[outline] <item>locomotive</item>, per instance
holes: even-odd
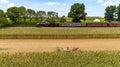
[[[120,23],[100,23],[102,22],[96,23],[73,23],[75,22],[71,23],[66,23],[68,22],[56,24],[55,23],[51,23],[47,22],[48,23],[37,23],[37,27],[120,27]]]

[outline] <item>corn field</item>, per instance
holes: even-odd
[[[0,56],[0,67],[119,67],[120,65],[120,52],[118,51],[101,51],[97,52],[93,51],[86,52],[88,51],[80,51],[76,52],[60,52],[56,53],[58,52],[54,53],[11,53],[13,54],[9,53],[1,53]]]

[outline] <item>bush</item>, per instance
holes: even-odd
[[[5,26],[9,26],[14,24],[13,23],[8,17],[7,19],[7,23],[6,21]]]
[[[64,16],[60,18],[60,22],[66,22],[65,16]]]
[[[0,27],[4,27],[10,24],[11,24],[11,22],[7,22],[9,21],[5,18],[0,18]]]

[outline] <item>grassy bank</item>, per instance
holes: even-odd
[[[79,52],[71,52],[55,53],[14,53],[16,54],[4,53],[0,54],[0,66],[3,67],[27,67],[25,66],[30,67],[119,67],[120,65],[120,52],[114,51],[106,51],[94,52],[90,51],[90,52],[85,51],[81,51]]]
[[[41,28],[37,27],[39,28],[35,27],[9,27],[7,28],[1,28],[0,31],[0,38],[5,38],[5,39],[7,38],[20,39],[24,38],[28,39],[26,38],[39,39],[55,39],[53,38],[58,39],[62,39],[62,38],[66,39],[69,38],[73,39],[72,38],[74,39],[77,38],[75,39],[80,38],[120,38],[120,27],[102,27],[104,28],[97,27],[99,28],[95,27],[87,28],[83,27],[77,28],[79,27],[69,28]]]

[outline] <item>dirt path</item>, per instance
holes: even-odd
[[[1,39],[0,42],[0,48],[7,48],[7,50],[1,50],[1,52],[48,52],[55,51],[56,49],[56,47],[78,47],[82,50],[120,50],[120,39]]]

